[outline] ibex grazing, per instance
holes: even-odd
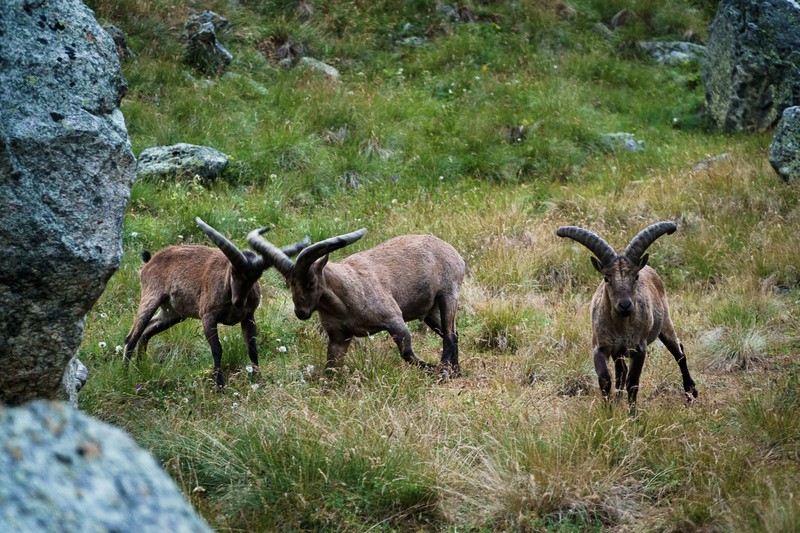
[[[315,243],[301,252],[294,264],[283,252],[262,237],[263,228],[248,234],[248,242],[285,277],[292,294],[296,317],[306,321],[316,309],[319,313],[321,324],[328,336],[327,368],[339,367],[353,337],[362,337],[385,330],[392,336],[404,360],[424,368],[435,368],[417,357],[411,346],[411,337],[405,322],[421,318],[443,339],[442,371],[452,375],[460,374],[456,315],[460,287],[466,271],[464,260],[451,245],[433,236],[409,235],[396,237],[368,250],[351,255],[339,263],[328,263],[328,254],[355,242],[366,233],[364,229]]]
[[[596,257],[591,258],[594,268],[604,276],[604,280],[597,289],[591,302],[592,340],[594,363],[600,387],[605,397],[610,394],[611,380],[606,361],[610,356],[615,363],[616,391],[620,394],[624,383],[627,391],[629,404],[635,404],[647,345],[659,338],[678,362],[687,399],[691,401],[699,395],[689,372],[683,346],[680,342],[669,315],[669,305],[663,284],[655,270],[646,265],[649,255],[643,252],[661,235],[674,233],[677,228],[673,222],[659,222],[648,227],[635,236],[621,255],[617,255],[613,248],[595,233],[575,226],[559,227],[557,236],[571,238],[589,249]],[[629,374],[625,361],[626,356],[632,360]]]
[[[198,245],[179,245],[166,247],[147,260],[149,254],[142,254],[146,264],[141,272],[141,299],[132,328],[125,340],[125,363],[129,361],[134,348],[139,345],[138,353],[145,351],[150,338],[187,318],[199,318],[211,350],[214,363],[214,379],[219,390],[224,386],[224,379],[220,370],[222,350],[217,331],[218,324],[232,325],[240,322],[251,363],[257,367],[258,361],[254,313],[261,302],[261,292],[258,280],[263,271],[271,267],[271,262],[249,250],[240,250],[230,241],[199,218],[195,221],[218,248]],[[287,256],[294,256],[311,242],[307,239],[282,249]]]

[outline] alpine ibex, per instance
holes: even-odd
[[[328,263],[328,254],[355,242],[365,234],[365,229],[327,239],[312,245],[301,252],[294,264],[284,253],[261,236],[263,228],[248,234],[248,242],[285,277],[292,294],[296,317],[306,321],[316,309],[319,313],[321,324],[328,336],[327,368],[339,367],[353,337],[362,337],[386,330],[392,336],[404,360],[424,368],[435,367],[417,357],[411,346],[411,337],[405,322],[420,318],[443,339],[442,371],[454,375],[460,374],[456,315],[460,288],[466,269],[464,260],[451,245],[433,236],[407,235],[393,238],[373,248],[351,255],[338,263]]]
[[[624,383],[627,391],[629,404],[635,404],[647,346],[658,337],[678,362],[687,399],[691,401],[699,395],[689,372],[685,354],[669,315],[669,305],[663,284],[655,270],[646,265],[649,257],[645,250],[661,235],[674,233],[678,227],[673,222],[659,222],[644,229],[631,240],[622,255],[618,255],[609,244],[593,232],[574,226],[559,227],[557,236],[571,238],[589,249],[596,257],[591,258],[594,268],[604,276],[591,301],[592,340],[594,363],[600,387],[605,397],[610,394],[611,380],[606,361],[610,356],[615,364],[616,391],[620,394]],[[625,362],[626,355],[631,359],[630,374]]]
[[[270,261],[248,250],[241,251],[229,240],[197,217],[196,222],[218,248],[199,245],[179,245],[166,247],[150,258],[147,252],[142,255],[146,263],[140,274],[141,286],[141,298],[134,324],[125,340],[124,360],[128,362],[138,342],[138,353],[144,352],[151,337],[188,318],[199,318],[211,350],[214,363],[214,378],[218,388],[224,387],[224,379],[220,370],[222,350],[217,331],[217,324],[233,325],[240,322],[250,360],[254,366],[258,365],[256,328],[254,313],[261,302],[261,290],[257,281],[263,272],[272,266]],[[294,256],[311,242],[307,239],[282,249],[287,256]]]

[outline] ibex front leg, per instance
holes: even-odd
[[[616,357],[614,361],[615,367],[615,386],[617,398],[620,397],[626,385],[627,374],[628,370],[625,360],[625,355],[623,354]]]
[[[218,390],[222,390],[224,386],[224,378],[221,371],[221,367],[222,347],[218,335],[216,319],[211,315],[207,315],[202,318],[203,329],[208,343],[210,347],[213,359],[213,373],[216,385]]]
[[[248,354],[250,361],[256,371],[259,364],[258,360],[257,345],[257,335],[255,319],[253,313],[250,313],[242,320],[241,325],[242,333],[247,346]]]
[[[611,376],[610,376],[607,364],[607,355],[600,346],[594,350],[593,356],[596,373],[598,377],[599,386],[603,395],[607,400],[609,396],[611,388]]]
[[[337,331],[332,332],[328,332],[329,341],[327,349],[327,356],[326,367],[328,370],[332,370],[340,368],[342,364],[342,361],[348,349],[352,339],[352,337],[347,337],[343,334]]]

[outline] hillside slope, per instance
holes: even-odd
[[[715,6],[710,2],[601,0],[446,3],[311,1],[276,3],[240,1],[121,0],[89,3],[101,21],[122,27],[135,56],[123,64],[130,89],[122,105],[135,154],[148,147],[184,142],[213,146],[233,159],[220,180],[137,181],[125,221],[123,264],[90,316],[80,356],[93,375],[80,397],[82,409],[125,428],[158,457],[205,519],[218,530],[468,530],[621,531],[668,530],[792,531],[800,521],[800,427],[797,414],[800,280],[798,186],[778,179],[767,162],[768,134],[729,136],[708,130],[703,113],[703,91],[697,63],[661,66],[635,46],[641,40],[703,39]],[[199,321],[188,321],[153,339],[148,354],[125,371],[118,351],[137,310],[141,252],[179,243],[210,244],[193,221],[198,215],[243,248],[249,230],[271,224],[270,240],[283,245],[309,235],[314,241],[366,227],[366,237],[330,257],[334,261],[403,233],[432,233],[451,243],[468,262],[458,319],[463,377],[442,382],[405,365],[385,333],[352,342],[344,371],[333,377],[323,373],[326,340],[316,320],[298,322],[284,281],[272,270],[261,279],[266,302],[257,313],[262,372],[251,374],[239,327],[221,328],[227,392],[216,393],[210,380],[211,358]],[[650,345],[635,417],[624,402],[602,402],[591,358],[588,301],[600,280],[585,249],[555,237],[558,225],[583,225],[621,249],[641,228],[658,220],[674,220],[680,229],[651,246],[651,261],[668,287],[672,314],[701,396],[685,406],[678,367],[661,343]],[[207,77],[183,62],[182,33],[188,14],[209,8],[231,21],[217,36],[234,58],[224,75]],[[287,56],[311,56],[340,70],[339,82],[308,69],[279,64]],[[414,347],[429,362],[440,358],[441,339],[413,325]],[[642,151],[619,150],[605,135],[630,132]]]

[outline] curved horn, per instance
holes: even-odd
[[[291,257],[295,256],[310,245],[311,243],[310,237],[306,236],[303,240],[287,246],[282,247],[281,250],[286,256]]]
[[[234,267],[241,270],[245,269],[249,264],[243,253],[229,240],[197,216],[195,220],[197,224],[225,255]]]
[[[303,250],[297,257],[296,264],[298,271],[303,272],[307,271],[314,262],[319,258],[355,242],[365,235],[367,229],[363,228],[356,231],[327,239],[314,244]]]
[[[599,260],[601,264],[605,266],[610,264],[617,256],[613,248],[604,240],[596,234],[592,232],[582,228],[574,226],[563,226],[558,228],[557,235],[560,237],[570,238],[583,245],[591,251]]]
[[[656,239],[665,234],[670,234],[675,233],[677,226],[674,222],[657,222],[649,226],[638,233],[629,243],[622,255],[634,264],[639,264],[645,251]]]
[[[252,231],[247,235],[247,240],[251,247],[255,249],[262,257],[265,261],[269,261],[280,273],[286,277],[293,271],[295,265],[283,250],[278,248],[260,235],[269,231],[270,227],[263,227]]]

